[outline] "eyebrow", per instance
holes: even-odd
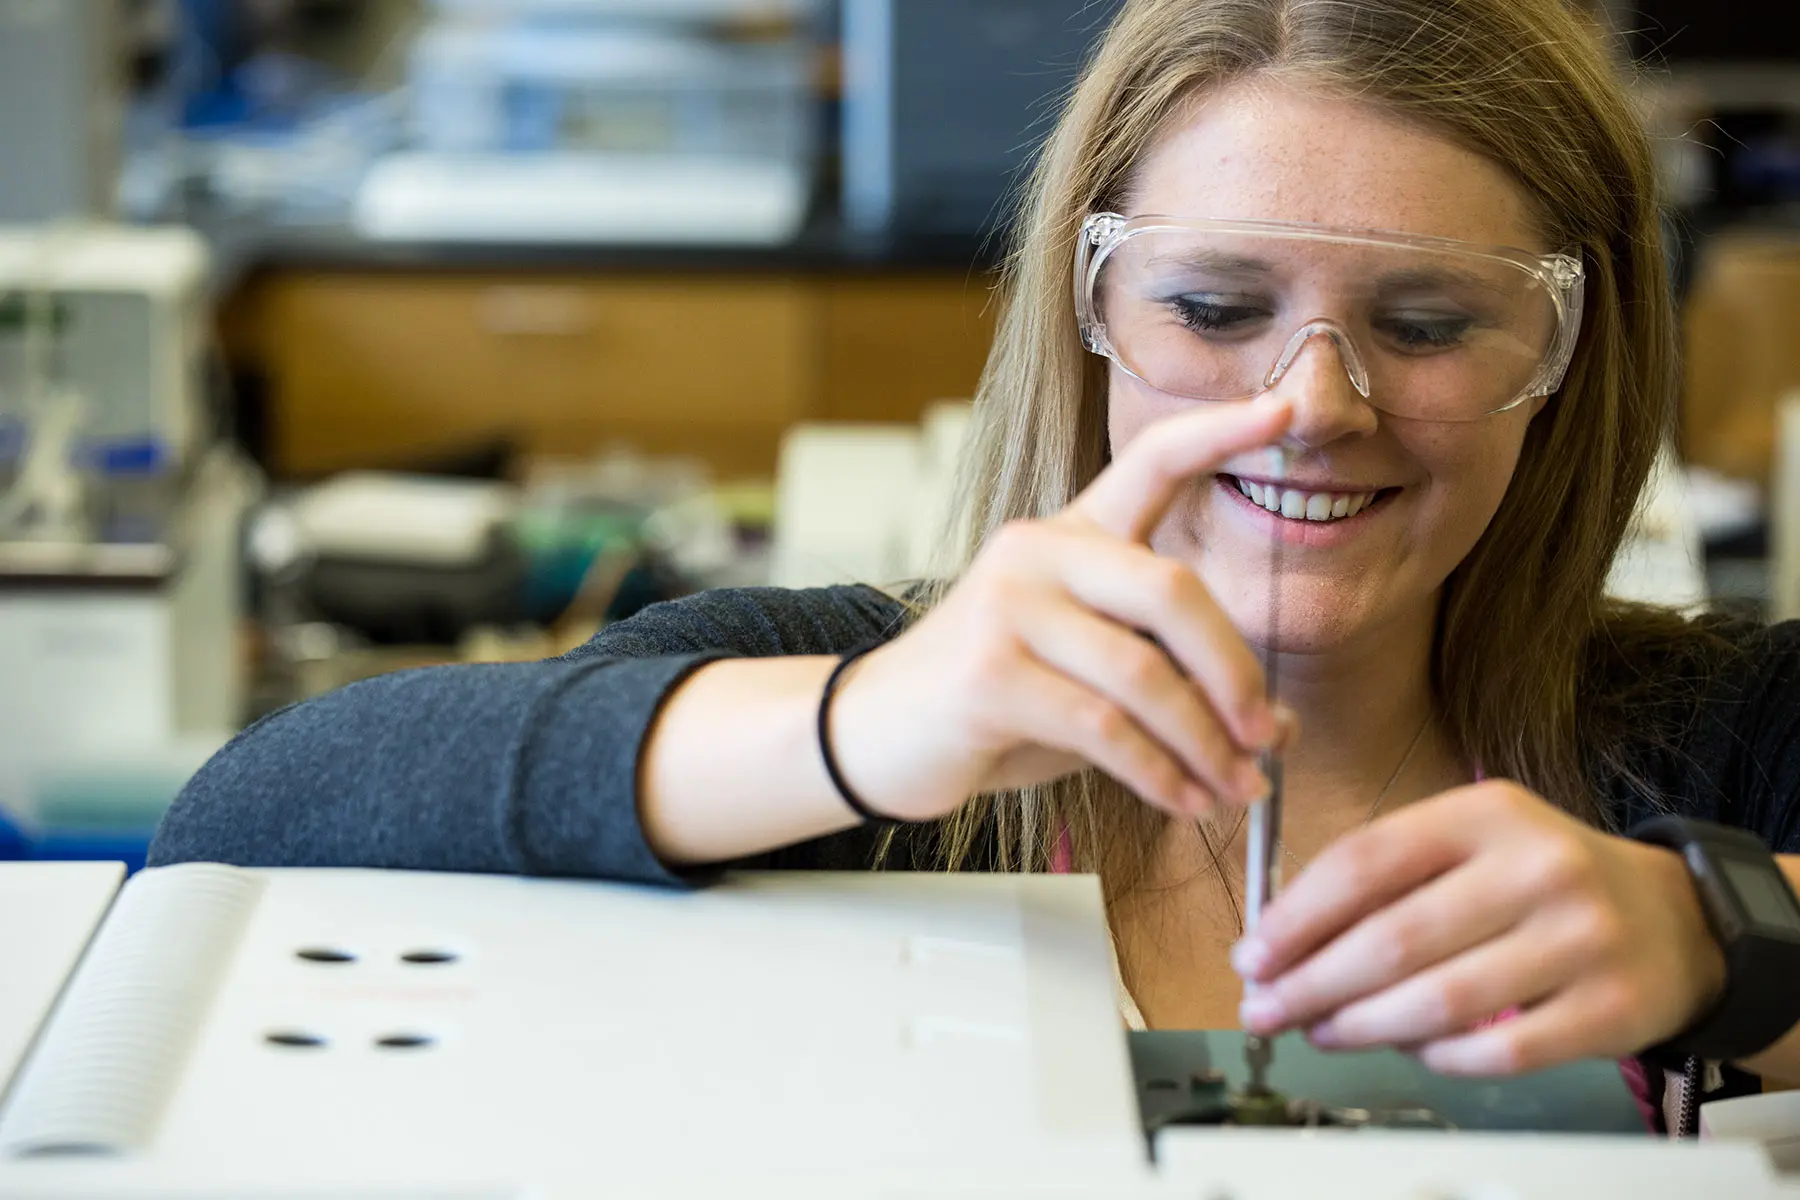
[[[1391,272],[1376,279],[1375,291],[1400,291],[1454,285],[1498,296],[1510,295],[1509,290],[1494,281],[1475,272],[1445,266],[1433,268],[1418,268]]]
[[[1401,269],[1377,277],[1371,290],[1377,292],[1391,292],[1456,286],[1496,296],[1510,295],[1509,289],[1476,272],[1445,266]],[[1173,266],[1222,276],[1263,278],[1273,274],[1276,268],[1266,260],[1218,251],[1192,251],[1159,254],[1146,259],[1143,265],[1147,268]]]
[[[1230,275],[1267,276],[1274,268],[1264,260],[1214,251],[1198,251],[1160,254],[1151,257],[1144,262],[1145,267],[1171,265]]]

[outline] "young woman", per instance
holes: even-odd
[[[272,716],[242,735],[194,781],[164,822],[152,859],[540,872],[675,883],[719,865],[1098,871],[1107,887],[1128,1019],[1153,1025],[1305,1030],[1323,1047],[1402,1045],[1444,1073],[1509,1073],[1585,1056],[1629,1056],[1700,1023],[1728,988],[1726,961],[1680,855],[1622,835],[1662,809],[1751,831],[1800,878],[1800,633],[1703,627],[1603,599],[1602,584],[1672,413],[1673,339],[1648,144],[1594,32],[1554,0],[1133,0],[1108,33],[1048,143],[1020,221],[967,477],[964,567],[891,597],[869,588],[711,593],[655,608],[550,663],[434,669],[373,680]],[[1240,940],[1241,812],[1266,791],[1258,752],[1284,744],[1288,886],[1252,938]],[[1800,1076],[1800,1034],[1791,1032],[1744,1065]],[[1265,654],[1278,672],[1280,705],[1266,702]],[[883,832],[865,813],[912,823]]]

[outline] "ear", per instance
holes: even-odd
[[[1536,418],[1548,404],[1553,397],[1549,394],[1532,398],[1530,413],[1532,419]]]

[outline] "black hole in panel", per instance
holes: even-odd
[[[419,965],[436,965],[449,964],[458,961],[459,956],[452,951],[432,949],[410,951],[401,955],[401,959],[404,963]]]
[[[309,962],[321,964],[344,964],[356,962],[356,956],[348,951],[327,947],[305,947],[296,951],[296,957]]]
[[[1179,1084],[1174,1079],[1155,1078],[1146,1081],[1144,1085],[1147,1090],[1156,1091],[1174,1091],[1179,1089]]]
[[[428,1035],[415,1033],[395,1033],[376,1038],[375,1046],[386,1049],[418,1049],[428,1047],[434,1044],[435,1039]]]
[[[290,1030],[277,1030],[265,1034],[265,1041],[272,1045],[287,1048],[323,1048],[327,1041],[321,1036],[300,1031]]]

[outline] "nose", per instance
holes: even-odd
[[[1294,412],[1289,438],[1307,447],[1320,447],[1342,437],[1372,433],[1378,425],[1378,415],[1368,402],[1371,386],[1367,370],[1352,338],[1335,322],[1320,320],[1309,323],[1292,336],[1268,376],[1268,390],[1290,398]]]

